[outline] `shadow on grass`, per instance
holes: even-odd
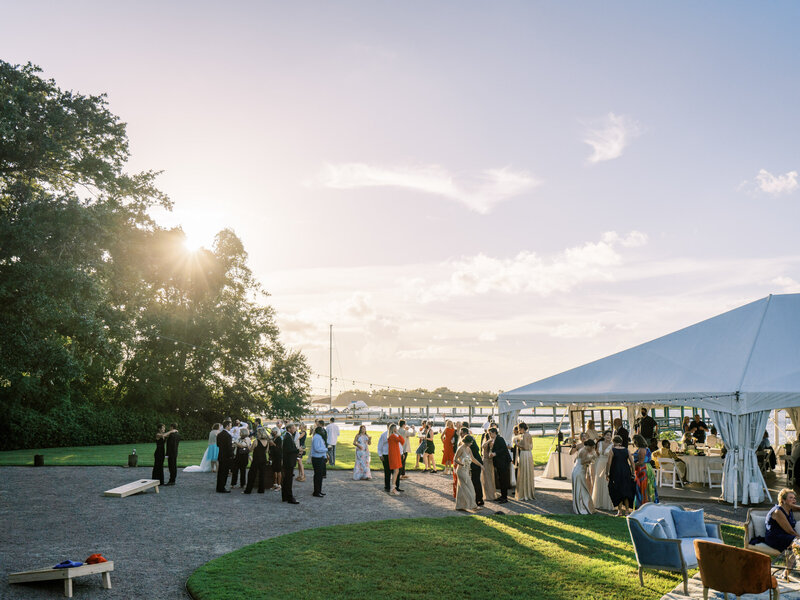
[[[544,517],[536,515],[478,516],[391,520],[307,530],[270,539],[215,559],[194,572],[186,586],[197,600],[213,600],[233,597],[245,588],[250,598],[265,598],[275,590],[267,584],[283,580],[288,569],[292,571],[293,587],[308,598],[327,598],[326,590],[336,589],[338,597],[358,598],[379,595],[383,598],[429,597],[434,581],[437,597],[464,597],[464,590],[501,599],[527,597],[558,600],[563,598],[656,600],[673,587],[678,578],[655,574],[647,581],[654,586],[651,590],[639,588],[632,548],[627,555],[621,550],[628,535],[624,521],[603,517]],[[579,526],[594,531],[595,536],[581,534]]]

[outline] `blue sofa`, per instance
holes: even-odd
[[[678,537],[673,519],[673,511],[686,511],[682,506],[659,503],[646,503],[627,517],[627,522],[638,565],[640,585],[643,586],[643,572],[644,568],[679,572],[683,575],[684,593],[688,596],[688,569],[697,568],[697,560],[693,543],[696,539],[718,543],[722,543],[720,528],[718,524],[703,523],[706,536],[688,537]],[[653,527],[653,521],[659,522],[661,527]]]

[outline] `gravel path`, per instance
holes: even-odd
[[[302,504],[290,505],[280,502],[280,492],[246,495],[240,493],[216,494],[213,473],[179,474],[176,486],[121,499],[103,497],[103,491],[151,475],[148,468],[90,467],[0,467],[0,522],[10,524],[0,536],[0,599],[63,598],[63,583],[7,584],[7,573],[52,565],[67,559],[82,560],[96,551],[115,561],[111,590],[102,590],[100,576],[90,576],[74,580],[74,597],[107,600],[141,598],[190,598],[184,588],[186,579],[199,566],[216,557],[265,538],[309,528],[391,518],[453,516],[454,510],[449,476],[410,472],[410,479],[401,483],[406,492],[397,498],[384,493],[382,472],[376,472],[373,481],[352,481],[352,471],[329,471],[323,487],[326,498],[312,498],[311,471],[305,483],[295,483],[295,494]],[[530,513],[571,513],[571,494],[539,490],[536,500],[530,502],[488,503],[481,515],[500,510],[507,514]],[[745,521],[746,509],[711,503],[702,504],[712,520],[740,524]]]

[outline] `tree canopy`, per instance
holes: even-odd
[[[41,413],[69,405],[84,404],[154,410],[181,415],[254,413],[287,417],[303,413],[309,389],[310,370],[303,355],[286,349],[280,342],[272,308],[265,303],[267,295],[250,271],[242,242],[231,229],[218,232],[212,248],[188,252],[182,229],[164,229],[152,220],[148,211],[157,206],[170,207],[170,201],[155,185],[156,172],[125,173],[129,152],[125,124],[109,111],[105,95],[87,96],[60,89],[54,81],[41,78],[38,66],[0,63],[0,411],[21,405]]]

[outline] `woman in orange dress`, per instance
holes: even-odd
[[[444,466],[445,474],[450,474],[452,468],[454,455],[455,451],[452,445],[452,440],[455,433],[455,429],[451,420],[447,420],[445,424],[445,429],[441,436],[443,447],[443,455],[442,462]]]
[[[402,454],[405,441],[403,437],[397,434],[397,424],[392,424],[389,428],[389,434],[387,439],[388,443],[388,460],[391,471],[391,484],[390,494],[395,495],[404,490],[399,489],[397,482],[402,462]]]

